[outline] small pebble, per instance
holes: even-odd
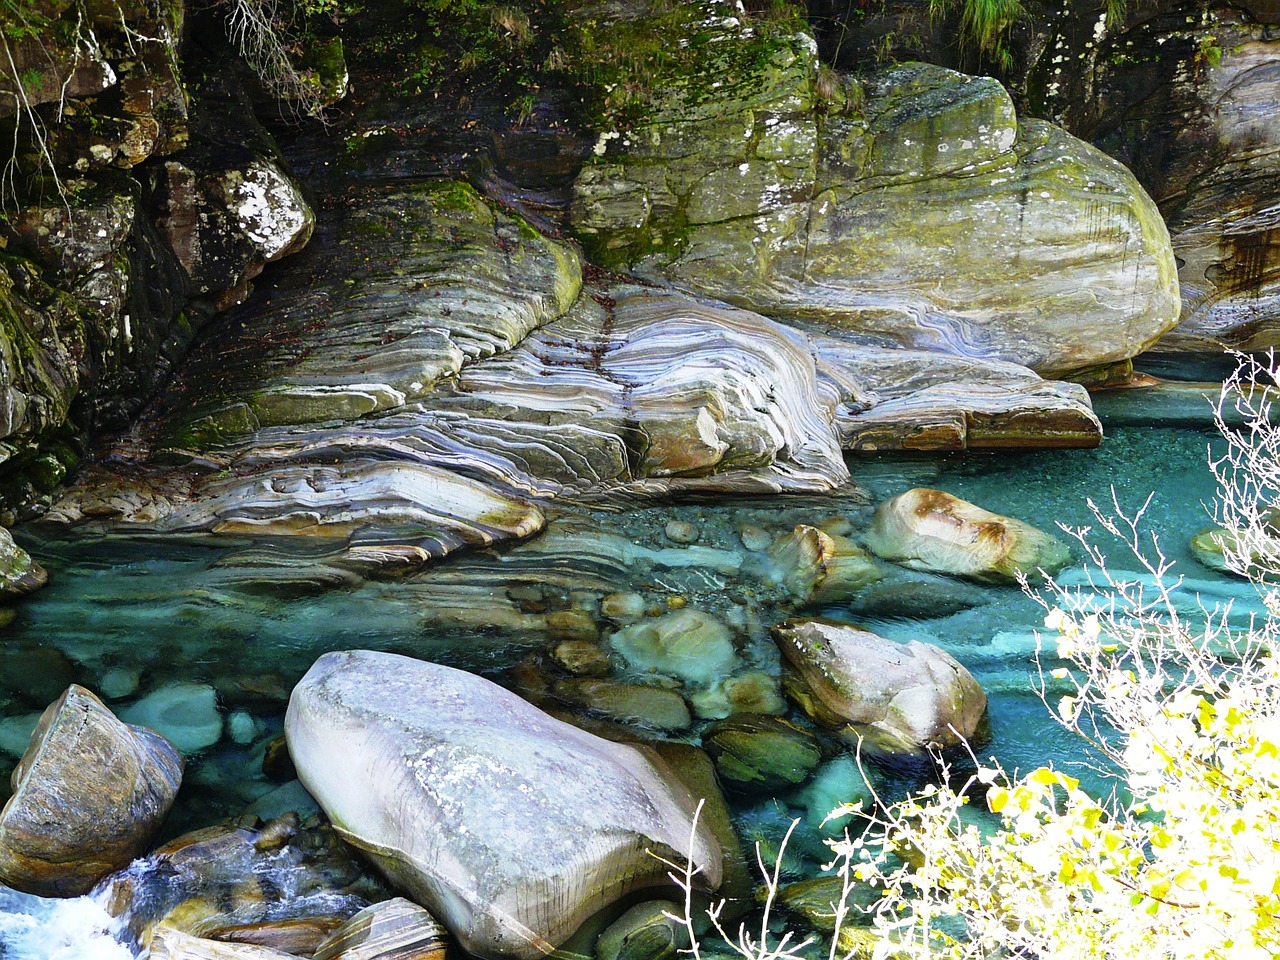
[[[240,745],[247,745],[253,742],[259,733],[257,721],[248,713],[244,711],[236,711],[228,717],[228,733],[233,742]]]
[[[646,601],[641,595],[634,593],[615,593],[604,596],[600,603],[600,613],[605,617],[618,623],[628,623],[636,621],[645,615],[646,609]]]
[[[678,610],[684,608],[687,604],[687,598],[679,595],[673,595],[666,598],[666,605],[671,610]]]
[[[753,524],[743,523],[739,530],[740,537],[745,548],[754,552],[761,552],[766,550],[772,545],[772,537],[762,528]]]
[[[607,652],[597,644],[580,640],[566,640],[555,647],[552,653],[553,659],[568,672],[580,676],[589,676],[600,677],[609,675],[612,666]]]
[[[668,539],[676,543],[689,544],[696,542],[699,538],[700,532],[698,526],[692,522],[672,520],[665,525],[665,534]]]
[[[582,610],[562,610],[545,614],[548,633],[553,639],[564,640],[574,640],[592,642],[599,638],[599,629],[592,614]]]

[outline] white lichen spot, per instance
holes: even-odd
[[[263,160],[254,160],[242,171],[230,171],[223,182],[224,195],[230,208],[234,211],[239,227],[268,261],[282,255],[310,227],[311,219],[310,211],[297,188],[275,165]]]
[[[603,156],[606,151],[609,140],[621,138],[621,134],[617,131],[609,131],[600,134],[593,148],[593,153],[597,156]]]

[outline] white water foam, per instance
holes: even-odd
[[[0,886],[0,960],[134,960],[134,954],[110,934],[114,920],[99,903],[88,897],[49,899],[21,893]]]

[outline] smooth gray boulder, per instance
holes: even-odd
[[[481,957],[530,959],[553,953],[589,916],[635,890],[669,885],[665,867],[647,851],[681,859],[689,847],[694,800],[649,748],[611,743],[554,719],[487,680],[451,668],[387,653],[347,650],[323,655],[293,691],[286,718],[286,736],[299,776],[344,838],[363,851],[395,885],[440,918],[468,952]],[[721,879],[721,850],[709,832],[700,826],[690,856],[713,888]]]
[[[126,865],[147,847],[172,806],[183,773],[183,760],[171,744],[152,730],[122,723],[89,690],[74,684],[42,714],[28,748],[12,774],[13,795],[0,814],[0,881],[16,889],[45,896],[71,896],[85,893],[103,876]]]

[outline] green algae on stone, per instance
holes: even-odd
[[[1178,319],[1177,276],[1167,231],[1154,204],[1126,169],[1090,146],[1041,121],[1017,121],[1010,98],[998,83],[923,64],[901,65],[871,77],[859,114],[827,116],[813,103],[817,63],[799,39],[789,50],[755,61],[751,82],[718,83],[702,73],[675,93],[651,94],[645,124],[603,134],[576,183],[569,222],[594,255],[606,263],[784,319],[935,351],[1016,361],[1043,373],[1121,361],[1146,348]],[[721,48],[749,43],[741,33],[725,32]],[[695,85],[702,95],[691,106],[686,95]]]
[[[189,402],[176,405],[168,430],[179,443],[227,442],[238,432],[283,425],[349,420],[400,408],[431,393],[441,380],[454,376],[467,364],[515,346],[532,331],[564,313],[579,295],[582,268],[575,252],[565,244],[542,237],[517,216],[499,210],[466,184],[449,182],[394,188],[347,216],[329,284],[279,293],[231,348],[195,355],[192,374],[180,385]],[[219,383],[216,393],[205,384]]]
[[[741,790],[768,792],[793,787],[805,781],[817,766],[821,756],[816,738],[809,732],[783,719],[765,715],[745,713],[735,715],[714,724],[703,733],[702,740],[704,746],[715,762],[718,773],[731,787]]]
[[[44,568],[25,551],[15,543],[7,529],[0,527],[0,602],[25,595],[41,588],[47,583],[48,575]]]

